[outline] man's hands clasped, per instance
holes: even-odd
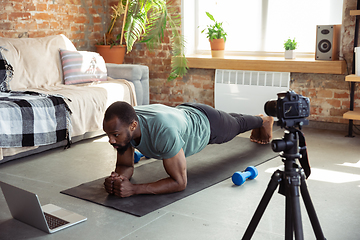
[[[129,179],[124,176],[120,175],[116,172],[112,172],[110,176],[106,178],[104,183],[105,189],[109,194],[115,195],[119,197],[128,197],[135,194],[134,185],[130,183]]]

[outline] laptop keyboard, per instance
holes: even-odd
[[[64,221],[66,220],[61,219],[49,214],[44,212],[45,218],[47,222],[50,229],[54,229],[61,226],[66,224],[70,222]]]

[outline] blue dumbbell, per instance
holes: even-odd
[[[247,178],[249,179],[253,179],[257,177],[258,176],[258,172],[256,168],[252,166],[250,166],[246,168],[245,172],[235,172],[232,176],[232,180],[234,184],[239,186],[243,184],[246,180]]]
[[[135,151],[134,154],[134,163],[136,163],[140,161],[140,157],[141,159],[144,155],[141,153],[137,151]]]
[[[147,157],[141,153],[137,151],[135,151],[134,154],[134,163],[135,163],[139,162],[141,158],[145,156],[148,160],[150,158],[148,157]]]

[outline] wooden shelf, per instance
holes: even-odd
[[[352,111],[349,111],[343,114],[343,118],[351,120],[360,120],[360,109],[356,109]],[[360,82],[360,76],[354,75],[356,74],[350,74],[352,75],[348,75],[345,77],[345,81],[352,82]]]
[[[353,120],[360,120],[360,109],[356,109],[353,111],[349,111],[343,114],[343,118]]]
[[[358,109],[354,109],[354,104],[355,98],[354,100],[355,84],[356,82],[360,82],[360,77],[353,74],[345,77],[345,81],[351,82],[350,87],[350,111],[347,112],[343,114],[343,118],[348,119],[349,119],[348,130],[348,137],[353,137],[353,120],[360,120],[360,112]],[[359,6],[358,5],[356,10],[350,10],[350,15],[356,17],[355,26],[354,49],[356,46],[357,48],[358,38],[359,18],[356,16],[359,16],[360,14]]]
[[[352,16],[356,16],[360,15],[360,10],[350,10],[350,15]]]
[[[345,77],[345,81],[354,82],[360,82],[360,76],[359,76],[352,74],[353,75],[348,75]]]
[[[262,71],[285,72],[312,73],[339,74],[346,74],[346,62],[343,60],[326,61],[322,60],[317,60],[310,58],[306,58],[286,59],[283,57],[267,57],[233,56],[226,56],[223,58],[213,58],[208,55],[195,55],[191,56],[186,56],[189,68],[219,69],[239,70]]]

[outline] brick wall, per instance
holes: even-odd
[[[63,33],[75,44],[78,50],[95,50],[94,44],[101,39],[109,22],[110,6],[116,4],[117,0],[0,0],[0,37],[39,37]],[[150,69],[150,103],[161,103],[173,106],[183,102],[192,101],[214,105],[214,85],[215,71],[203,69],[189,69],[189,73],[182,79],[177,79],[171,82],[167,82],[167,77],[171,70],[171,53],[168,35],[160,47],[153,52],[149,52],[143,44],[138,43],[134,46],[134,50],[125,58],[125,63],[146,64]],[[311,101],[311,120],[338,123],[347,123],[347,120],[342,119],[342,114],[349,109],[349,84],[344,81],[345,75],[291,73],[292,81],[291,88],[297,92],[309,97]],[[356,0],[344,0],[344,13],[341,54],[347,60],[349,72],[351,73],[352,63],[355,18],[349,16],[349,9],[356,9]],[[181,11],[181,0],[173,0],[172,5]],[[360,99],[360,91],[356,90],[355,98]],[[360,100],[356,100],[356,106],[360,107]]]
[[[155,50],[150,53],[142,43],[137,43],[132,52],[125,57],[125,63],[130,63],[143,64],[149,66],[150,78],[150,103],[160,103],[173,106],[186,102],[199,102],[214,106],[214,86],[215,70],[203,69],[189,69],[188,74],[182,78],[178,78],[170,82],[166,80],[171,71],[171,57],[168,43],[163,43],[160,49]]]
[[[346,123],[349,121],[342,118],[343,113],[348,112],[350,105],[350,87],[348,82],[345,82],[345,75],[318,74],[292,73],[291,75],[292,81],[291,88],[298,93],[310,98],[311,106],[311,115],[308,119],[323,122]],[[360,107],[360,95],[358,90],[355,95],[356,101],[355,106]]]
[[[64,34],[70,39],[79,50],[89,49],[94,50],[94,45],[101,37],[104,31],[104,25],[107,25],[109,13],[109,0],[19,0],[0,0],[0,36],[13,38],[22,37],[42,37],[57,34]]]

